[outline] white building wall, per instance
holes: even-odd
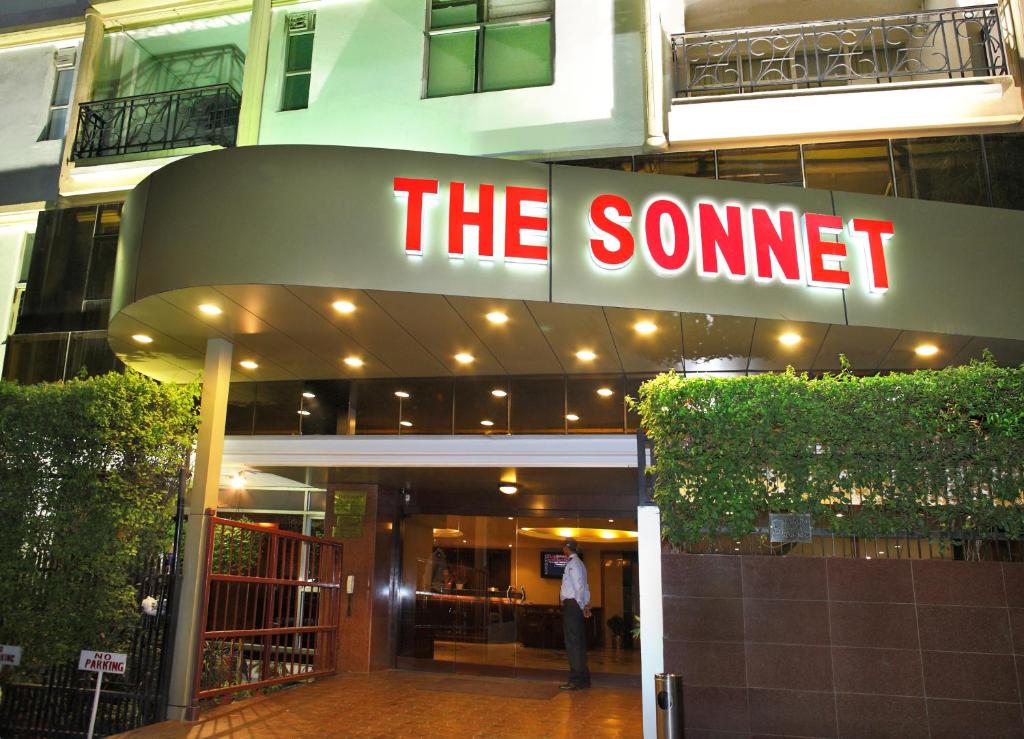
[[[25,245],[29,232],[27,225],[7,227],[0,225],[0,368],[3,367],[9,328],[11,324],[13,303],[16,288],[21,278]]]
[[[641,3],[633,1],[555,0],[554,85],[423,100],[426,0],[347,0],[281,8],[274,11],[260,137],[260,144],[301,143],[395,148],[476,155],[539,155],[545,153],[637,148],[643,141],[643,94],[641,72]],[[309,7],[317,11],[309,108],[304,110],[280,112],[286,32],[285,13]]]

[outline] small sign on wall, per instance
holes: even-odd
[[[810,514],[791,514],[771,513],[769,517],[769,524],[770,542],[775,543],[812,543],[812,524]]]
[[[363,521],[366,509],[367,493],[363,491],[338,491],[333,492],[332,501],[333,522],[330,533],[331,538],[340,539],[357,539],[363,536]]]
[[[22,647],[10,645],[0,645],[0,667],[8,666],[13,667],[20,665],[22,654]]]

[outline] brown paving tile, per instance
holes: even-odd
[[[925,702],[924,698],[914,698],[878,695],[853,695],[840,693],[837,697],[839,735],[840,739],[870,737],[877,739],[906,739],[927,738],[929,734]]]
[[[840,692],[910,696],[923,696],[922,672],[920,652],[916,650],[834,647],[832,653],[836,690]]]
[[[829,594],[830,599],[834,601],[844,601],[906,603],[913,603],[913,586],[910,561],[900,561],[847,559],[829,558],[827,562]]]
[[[916,649],[918,645],[918,632],[915,609],[912,604],[886,603],[832,602],[829,606],[832,644],[842,646],[866,646]]]
[[[833,683],[829,647],[792,645],[746,644],[747,675],[750,687],[775,688],[797,690],[831,690]]]
[[[1001,653],[1012,653],[1007,609],[985,607],[928,605],[918,605],[918,617],[922,650],[929,650]]]
[[[749,689],[750,724],[752,732],[776,735],[793,735],[807,737],[834,737],[836,733],[835,702],[833,693],[758,689]]]
[[[1013,703],[995,703],[933,699],[928,699],[928,709],[932,739],[982,739],[1024,737],[1024,722],[1022,722],[1020,705]]]
[[[664,667],[666,672],[682,673],[685,686],[721,686],[746,687],[746,672],[744,647],[742,643],[705,642],[684,642],[665,639],[664,645]]]
[[[1008,701],[1019,702],[1016,668],[1013,657],[1008,655],[943,652],[922,652],[926,692],[929,697],[985,701]]]
[[[829,643],[828,604],[824,601],[801,601],[787,600],[745,599],[743,606],[745,637],[748,642],[771,642],[801,644],[824,645]]]
[[[684,723],[689,737],[690,728],[731,732],[744,732],[749,731],[747,700],[747,690],[742,688],[710,687],[694,687],[684,690]]]
[[[915,581],[915,589],[918,603],[1004,607],[1007,603],[1004,595],[1002,565],[996,562],[969,562],[930,560],[919,560],[912,563]]]
[[[665,597],[663,601],[664,617],[664,638],[684,641],[743,641],[742,600],[727,598],[693,598]]]
[[[744,598],[819,600],[826,600],[826,560],[822,558],[796,557],[767,557],[743,556],[741,564]]]
[[[662,557],[662,583],[663,595],[699,597],[740,597],[742,593],[740,578],[740,558],[735,556],[664,553]]]
[[[1015,653],[1019,655],[1024,655],[1024,608],[1009,608],[1009,615],[1011,626],[1011,637]]]
[[[1016,607],[1024,607],[1024,563],[1014,563],[1004,562],[1002,565],[1007,602],[1009,606]]]

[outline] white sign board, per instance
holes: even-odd
[[[13,667],[20,665],[22,653],[22,647],[9,645],[0,645],[0,667],[7,666]]]
[[[127,654],[87,650],[81,650],[78,668],[84,670],[117,674],[124,674],[126,669]]]

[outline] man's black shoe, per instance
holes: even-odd
[[[569,682],[561,685],[559,687],[560,690],[569,691],[575,691],[581,689],[574,683]]]

